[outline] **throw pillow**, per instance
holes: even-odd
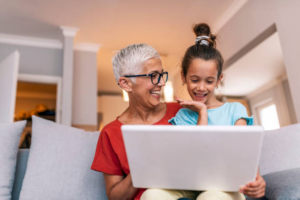
[[[300,162],[299,158],[300,152],[300,124],[296,124],[288,126],[282,128],[265,132],[265,134],[261,153],[260,164],[259,162],[260,172],[262,175],[267,174],[274,172],[286,170],[300,167]]]
[[[300,168],[296,168],[294,169],[284,170],[282,171],[270,173],[263,176],[266,182],[266,188],[265,197],[268,199],[274,200],[291,199],[300,199]]]
[[[26,124],[26,121],[22,121],[13,123],[5,124],[0,124],[0,199],[3,200],[10,200],[11,198],[11,194],[14,180],[16,164],[17,160],[18,146],[20,142],[20,138],[24,128]]]
[[[103,178],[101,173],[94,171],[90,169],[93,159],[99,134],[99,132],[90,132],[62,125],[33,116],[32,141],[27,167],[20,195],[20,200],[44,200],[65,199],[80,200],[85,199],[94,200],[98,199],[105,194],[105,189],[102,182]]]

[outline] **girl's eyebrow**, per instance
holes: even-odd
[[[192,75],[189,77],[193,78],[196,77],[194,78],[198,78],[200,77],[196,75]],[[215,79],[215,77],[211,76],[210,77],[206,77],[206,79]]]

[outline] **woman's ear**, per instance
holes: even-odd
[[[218,87],[223,79],[224,75],[223,77],[223,74],[221,74],[217,81],[216,86],[217,87]],[[222,84],[221,85],[222,87]]]
[[[183,73],[183,71],[181,71],[181,74],[182,86],[185,82],[186,84],[186,79]]]
[[[124,77],[120,77],[119,79],[119,83],[118,83],[120,87],[126,91],[127,93],[132,91],[132,88],[133,84],[129,78]]]

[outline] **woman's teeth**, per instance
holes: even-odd
[[[151,91],[153,92],[149,92],[152,94],[160,94],[160,91]]]

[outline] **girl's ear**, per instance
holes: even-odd
[[[120,77],[119,79],[119,83],[118,83],[120,87],[126,91],[128,93],[132,91],[132,87],[133,85],[132,81],[128,78],[124,77]]]
[[[223,74],[221,74],[217,81],[216,86],[217,88],[223,79]]]
[[[183,71],[181,71],[181,79],[183,84],[186,83],[186,79],[183,73]]]

